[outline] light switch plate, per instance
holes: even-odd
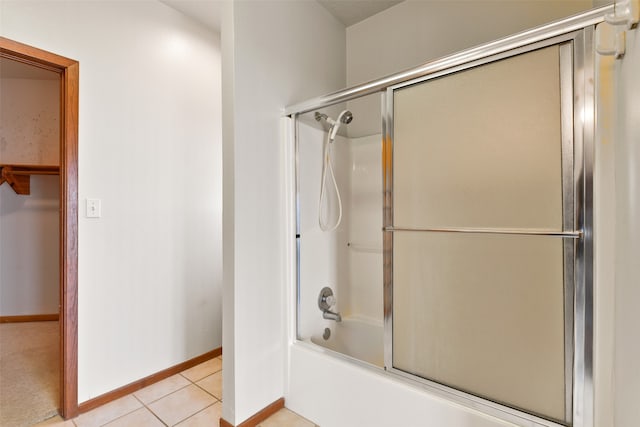
[[[87,198],[86,201],[86,217],[89,218],[100,218],[101,216],[101,200],[99,199],[93,199]]]

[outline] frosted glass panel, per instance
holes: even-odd
[[[562,192],[559,47],[553,46],[393,91],[394,92],[393,157],[394,225],[410,227],[488,227],[562,229]]]
[[[551,46],[438,78],[393,90],[393,225],[393,267],[392,274],[393,304],[393,367],[513,407],[551,419],[566,421],[565,333],[565,299],[563,238],[544,236],[402,231],[406,229],[482,228],[498,232],[506,229],[563,231],[563,154],[561,116],[560,46]]]
[[[394,233],[393,278],[393,367],[496,401],[559,420],[565,417],[563,278],[563,239],[546,237],[439,233],[399,233]]]

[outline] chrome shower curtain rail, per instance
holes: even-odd
[[[476,228],[430,228],[400,227],[394,226],[392,227],[384,227],[382,231],[391,232],[426,232],[449,233],[485,234],[509,235],[532,236],[539,236],[556,237],[572,239],[578,239],[582,237],[582,231],[563,231],[541,230],[513,229],[498,229]]]

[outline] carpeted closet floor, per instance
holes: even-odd
[[[55,321],[15,323],[0,323],[0,427],[27,427],[57,414],[59,395],[59,323]]]

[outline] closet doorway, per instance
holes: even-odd
[[[77,261],[78,181],[77,177],[78,165],[77,149],[78,145],[78,96],[79,62],[5,38],[0,36],[0,58],[19,62],[35,68],[42,69],[57,73],[60,77],[59,106],[59,173],[59,198],[59,307],[60,365],[59,412],[65,418],[72,418],[78,414],[77,384]],[[13,183],[12,187],[21,191],[28,191],[30,174],[49,174],[51,170],[35,168],[29,171],[14,170],[3,168],[5,180]]]

